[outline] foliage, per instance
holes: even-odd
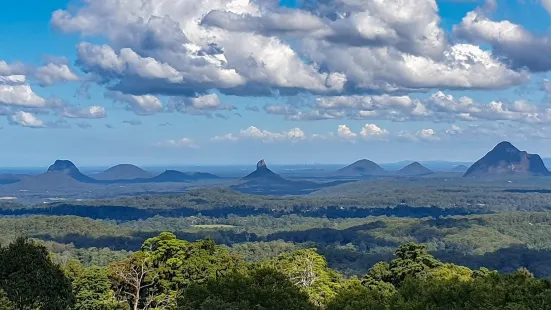
[[[318,306],[323,306],[336,295],[336,292],[340,287],[343,281],[343,277],[327,266],[326,258],[317,253],[315,249],[305,249],[283,254],[274,259],[261,264],[261,266],[266,266],[279,271],[286,275],[293,284],[300,288],[302,292],[306,293],[312,303]]]
[[[194,284],[187,288],[179,300],[179,309],[184,310],[242,310],[261,309],[284,310],[313,310],[317,308],[310,303],[307,295],[298,288],[289,280],[287,276],[273,269],[263,268],[254,269],[249,272],[234,272],[218,279],[212,279],[203,284]]]
[[[73,297],[70,280],[66,277],[61,269],[51,261],[45,248],[23,238],[18,238],[16,241],[5,248],[0,249],[0,288],[5,294],[3,299],[7,298],[13,305],[15,309],[68,309],[73,303]]]

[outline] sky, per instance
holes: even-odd
[[[262,157],[272,164],[347,163],[364,158],[383,163],[405,160],[474,161],[504,139],[529,152],[551,158],[551,83],[549,75],[551,68],[551,0],[506,0],[500,1],[438,0],[139,0],[30,0],[7,2],[0,12],[0,167],[47,166],[56,159],[68,159],[82,166],[104,166],[121,163],[144,165],[211,165],[254,164]]]

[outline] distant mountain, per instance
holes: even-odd
[[[152,174],[134,165],[128,164],[119,164],[108,169],[94,176],[95,179],[100,180],[112,181],[115,180],[127,180],[138,179],[143,178],[141,179],[151,178]]]
[[[374,176],[387,175],[389,171],[387,171],[374,162],[366,159],[361,160],[357,161],[352,164],[337,171],[337,174],[345,176]]]
[[[397,172],[397,175],[404,176],[419,176],[426,175],[434,173],[433,171],[425,167],[421,164],[418,162],[414,162],[404,167]]]
[[[243,180],[256,180],[276,182],[290,182],[282,177],[278,174],[275,173],[268,168],[265,161],[262,159],[257,163],[256,170],[243,178]]]
[[[455,167],[452,170],[452,172],[459,172],[464,173],[470,168],[464,165],[459,165]]]
[[[237,191],[246,193],[278,195],[299,194],[307,194],[322,188],[341,184],[345,182],[340,181],[325,183],[318,183],[305,180],[288,180],[270,170],[267,166],[265,160],[260,160],[256,166],[256,170],[243,178],[241,183],[231,186],[230,188]]]
[[[540,156],[536,154],[530,154],[525,151],[521,151],[514,146],[509,142],[504,141],[498,144],[489,152],[483,157],[471,166],[463,176],[468,177],[499,176],[502,175],[522,175],[543,176],[547,176],[551,174],[545,166]]]
[[[212,179],[216,179],[220,177],[212,174],[206,173],[195,173],[189,174],[174,170],[166,170],[166,171],[154,177],[150,178],[143,179],[139,179],[133,180],[140,183],[152,183],[175,182],[187,182],[201,180]]]
[[[22,179],[26,177],[26,175],[25,175],[5,174],[4,175],[0,175],[0,185],[17,183],[18,182]]]
[[[56,160],[48,169],[45,174],[57,175],[58,174],[67,176],[79,182],[86,183],[97,183],[98,181],[81,173],[79,169],[77,168],[75,164],[68,160]]]

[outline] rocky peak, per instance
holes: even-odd
[[[260,160],[257,164],[257,170],[260,169],[267,169],[267,167],[266,163],[264,159]]]
[[[78,169],[71,161],[67,160],[56,160],[53,165],[49,166],[48,172],[56,172],[71,173],[79,170]]]
[[[539,155],[535,154],[530,154],[525,151],[521,151],[509,142],[504,141],[498,144],[488,153],[469,168],[465,175],[466,176],[480,176],[510,174],[517,174],[519,173],[531,175],[548,175],[550,174]]]

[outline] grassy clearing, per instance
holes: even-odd
[[[206,229],[216,229],[225,228],[229,229],[232,228],[236,228],[237,226],[232,225],[216,224],[212,224],[210,225],[193,225],[191,226],[195,228]]]

